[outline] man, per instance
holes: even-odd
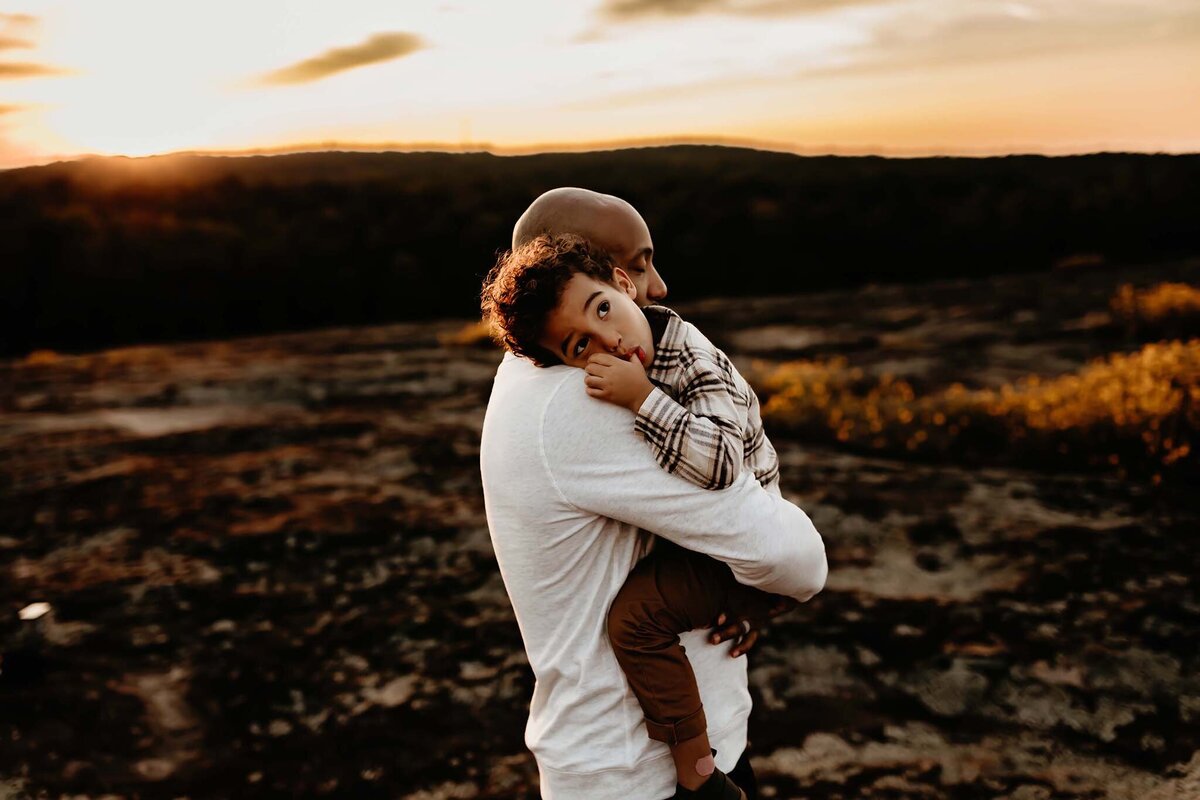
[[[484,424],[480,463],[491,538],[536,679],[525,740],[538,762],[543,797],[627,800],[669,798],[675,790],[675,770],[666,746],[647,737],[642,712],[617,663],[606,634],[607,609],[633,567],[647,550],[649,530],[686,548],[726,561],[741,583],[787,596],[811,595],[823,586],[827,567],[821,538],[804,512],[763,488],[747,471],[726,490],[707,491],[663,471],[631,424],[629,411],[588,397],[581,372],[566,366],[540,368],[524,359],[507,356],[498,370]],[[537,198],[514,228],[514,247],[541,233],[575,233],[610,251],[633,279],[641,303],[664,298],[667,289],[653,264],[653,246],[645,223],[628,202],[579,189],[558,189]],[[709,739],[716,751],[715,767],[733,775],[746,746],[746,723],[750,708],[745,662],[707,644],[704,630],[682,635],[707,714]]]

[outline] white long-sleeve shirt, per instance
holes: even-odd
[[[538,761],[542,796],[548,800],[651,800],[673,796],[675,771],[666,745],[648,738],[641,709],[612,653],[605,626],[608,607],[650,542],[642,528],[728,563],[739,582],[806,601],[823,587],[827,569],[823,542],[805,512],[764,489],[747,470],[727,490],[705,490],[663,470],[634,428],[632,412],[586,395],[583,370],[562,366],[540,369],[527,360],[508,356],[499,367],[484,422],[480,456],[485,505],[493,545],[536,680],[524,740]],[[744,749],[750,707],[745,659],[730,659],[727,647],[708,644],[703,630],[681,636],[698,683],[719,768],[730,771]]]

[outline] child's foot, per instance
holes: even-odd
[[[688,789],[678,784],[674,798],[681,800],[748,800],[746,795],[725,773],[716,768],[701,787],[693,790]]]

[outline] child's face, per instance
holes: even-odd
[[[612,285],[582,274],[575,274],[564,289],[557,306],[547,317],[540,344],[569,366],[584,367],[590,356],[600,353],[609,353],[623,359],[637,358],[646,369],[654,359],[653,336],[647,319],[634,300],[637,290],[627,274],[619,268],[614,270]]]

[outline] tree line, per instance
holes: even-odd
[[[249,157],[168,156],[148,159],[96,158],[0,173],[0,355],[19,356],[34,349],[85,350],[125,343],[201,338],[435,317],[468,317],[476,313],[479,280],[509,243],[512,224],[534,196],[557,185],[577,185],[625,197],[643,213],[655,238],[657,264],[670,284],[672,298],[803,292],[875,282],[910,282],[1072,266],[1076,269],[1194,255],[1200,250],[1200,156],[1115,154],[1057,157],[936,158],[812,157],[712,146],[679,146],[590,153],[500,157],[482,153],[321,153]]]

